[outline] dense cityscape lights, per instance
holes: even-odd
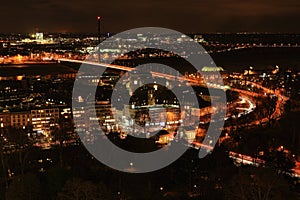
[[[34,34],[8,34],[0,36],[0,149],[2,167],[0,172],[1,198],[14,199],[129,199],[234,199],[250,198],[250,194],[265,195],[265,199],[299,199],[300,169],[300,136],[298,132],[298,125],[300,102],[300,65],[295,57],[299,51],[300,36],[296,34],[285,35],[279,34],[240,33],[234,34],[189,34],[190,38],[185,36],[160,39],[159,35],[152,37],[146,34],[138,34],[125,38],[117,38],[118,43],[112,45],[106,49],[97,48],[98,43],[108,39],[111,34],[100,34],[100,16],[97,16],[98,28],[97,34],[61,34],[38,32]],[[115,145],[130,152],[143,153],[169,148],[178,143],[189,148],[177,161],[166,167],[155,172],[135,175],[122,173],[101,164],[82,144],[95,144],[100,137],[108,140]],[[180,44],[191,39],[203,46],[205,50],[196,53],[200,55],[210,54],[218,66],[207,63],[197,70],[183,59],[192,55],[180,49]],[[222,104],[213,105],[211,100],[221,98],[215,94],[210,94],[209,89],[227,94],[225,118],[213,120],[212,116],[222,110]],[[96,87],[96,93],[88,96],[78,96],[71,98],[75,79],[80,79],[84,87]],[[203,144],[209,126],[220,120],[226,120],[220,138],[208,137],[208,143]],[[168,44],[183,54],[181,58],[173,52],[145,48],[139,44],[144,42]],[[81,63],[97,68],[107,68],[101,76],[91,73],[77,73]],[[184,90],[183,96],[184,108],[172,90],[189,86],[190,90]],[[119,90],[115,100],[121,103],[127,94],[131,97],[127,105],[113,104],[112,95],[114,90]],[[202,159],[198,158],[198,149],[203,149],[213,153]],[[164,64],[176,69],[178,73],[168,70],[161,71],[157,63]],[[137,163],[129,159],[127,172],[135,172]],[[149,62],[149,74],[135,67]],[[164,84],[143,84],[143,80],[154,79]],[[120,50],[135,46],[138,50],[126,53]],[[186,97],[191,94],[196,96],[197,102],[192,102]],[[104,135],[91,134],[101,129]],[[31,184],[37,187],[33,189],[26,187]],[[85,134],[83,138],[79,137],[78,132]],[[120,89],[115,85],[121,80]],[[97,113],[95,117],[90,117],[93,112]],[[183,143],[180,139],[185,139],[188,143]],[[101,152],[108,155],[112,152]]]

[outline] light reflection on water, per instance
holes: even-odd
[[[31,66],[25,65],[8,65],[6,66],[1,67],[4,68],[26,68]]]
[[[41,76],[50,75],[65,74],[72,73],[76,72],[76,71],[69,67],[64,65],[55,63],[50,63],[52,64],[25,64],[5,65],[0,65],[0,77],[2,77],[2,80],[8,78],[13,79],[18,77],[19,76]]]

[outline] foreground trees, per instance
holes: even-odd
[[[297,194],[291,191],[288,183],[282,174],[279,174],[275,171],[268,168],[261,168],[247,167],[245,168],[240,168],[238,173],[233,177],[225,191],[226,191],[226,199],[235,200],[272,200],[293,199],[297,199]]]
[[[94,184],[93,182],[89,181],[85,181],[81,179],[77,178],[73,178],[73,179],[67,181],[62,190],[58,195],[57,198],[59,200],[82,200],[80,199],[89,200],[104,199],[108,199],[110,198],[108,194],[107,189],[103,184]]]
[[[13,178],[11,183],[10,183],[5,196],[7,200],[36,200],[41,199],[41,193],[40,182],[35,174],[29,173],[28,174],[17,176]]]

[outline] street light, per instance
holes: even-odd
[[[98,61],[100,64],[100,49],[99,45],[101,41],[100,40],[101,36],[100,31],[100,21],[101,17],[99,16],[97,17],[98,27]]]

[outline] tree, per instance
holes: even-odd
[[[60,166],[63,167],[63,148],[64,142],[68,140],[70,138],[70,134],[68,133],[73,133],[74,131],[74,127],[73,123],[69,120],[65,119],[59,119],[61,120],[56,119],[55,122],[56,126],[54,128],[51,132],[52,136],[54,140],[59,142],[59,158]]]
[[[273,170],[268,168],[262,168],[249,167],[245,168],[239,168],[239,173],[234,176],[229,183],[225,189],[226,193],[226,198],[232,200],[271,200],[292,199],[296,199],[296,193],[290,190],[289,185],[282,175],[277,173]]]
[[[108,195],[106,187],[102,184],[95,184],[89,181],[85,181],[78,178],[74,178],[72,179],[67,181],[64,187],[60,193],[59,192],[57,200],[82,200],[80,199],[88,200],[92,200],[105,199],[109,198]]]
[[[3,130],[1,128],[0,143],[0,151],[1,161],[3,173],[3,179],[6,187],[8,187],[7,176],[7,170],[6,163],[4,155],[4,147],[5,143],[7,143],[6,139],[3,134]]]
[[[24,171],[27,158],[28,158],[29,150],[32,146],[33,140],[30,139],[28,135],[28,133],[30,133],[32,129],[30,126],[24,128],[16,127],[10,127],[8,131],[8,140],[16,146],[18,154],[18,158],[20,167],[20,171],[21,175],[24,175]]]
[[[56,199],[56,197],[58,193],[63,187],[70,174],[68,173],[69,171],[64,168],[61,168],[60,166],[56,166],[46,171],[45,175],[45,183],[44,188],[45,186],[47,193],[48,191],[48,199]]]
[[[273,117],[273,113],[274,113],[276,109],[276,105],[277,99],[273,97],[268,96],[263,102],[265,104],[263,104],[265,109],[264,109],[266,116],[268,120],[268,124],[270,128],[271,127],[273,119],[274,119]]]
[[[266,158],[267,163],[268,165],[273,167],[277,170],[279,170],[285,172],[290,172],[295,166],[295,162],[292,161],[285,153],[283,149],[279,151],[277,150],[275,150],[269,153],[269,154]]]
[[[5,195],[7,200],[30,200],[41,199],[40,192],[40,183],[38,179],[35,175],[30,173],[31,174],[22,175],[14,177],[14,178],[8,188]]]

